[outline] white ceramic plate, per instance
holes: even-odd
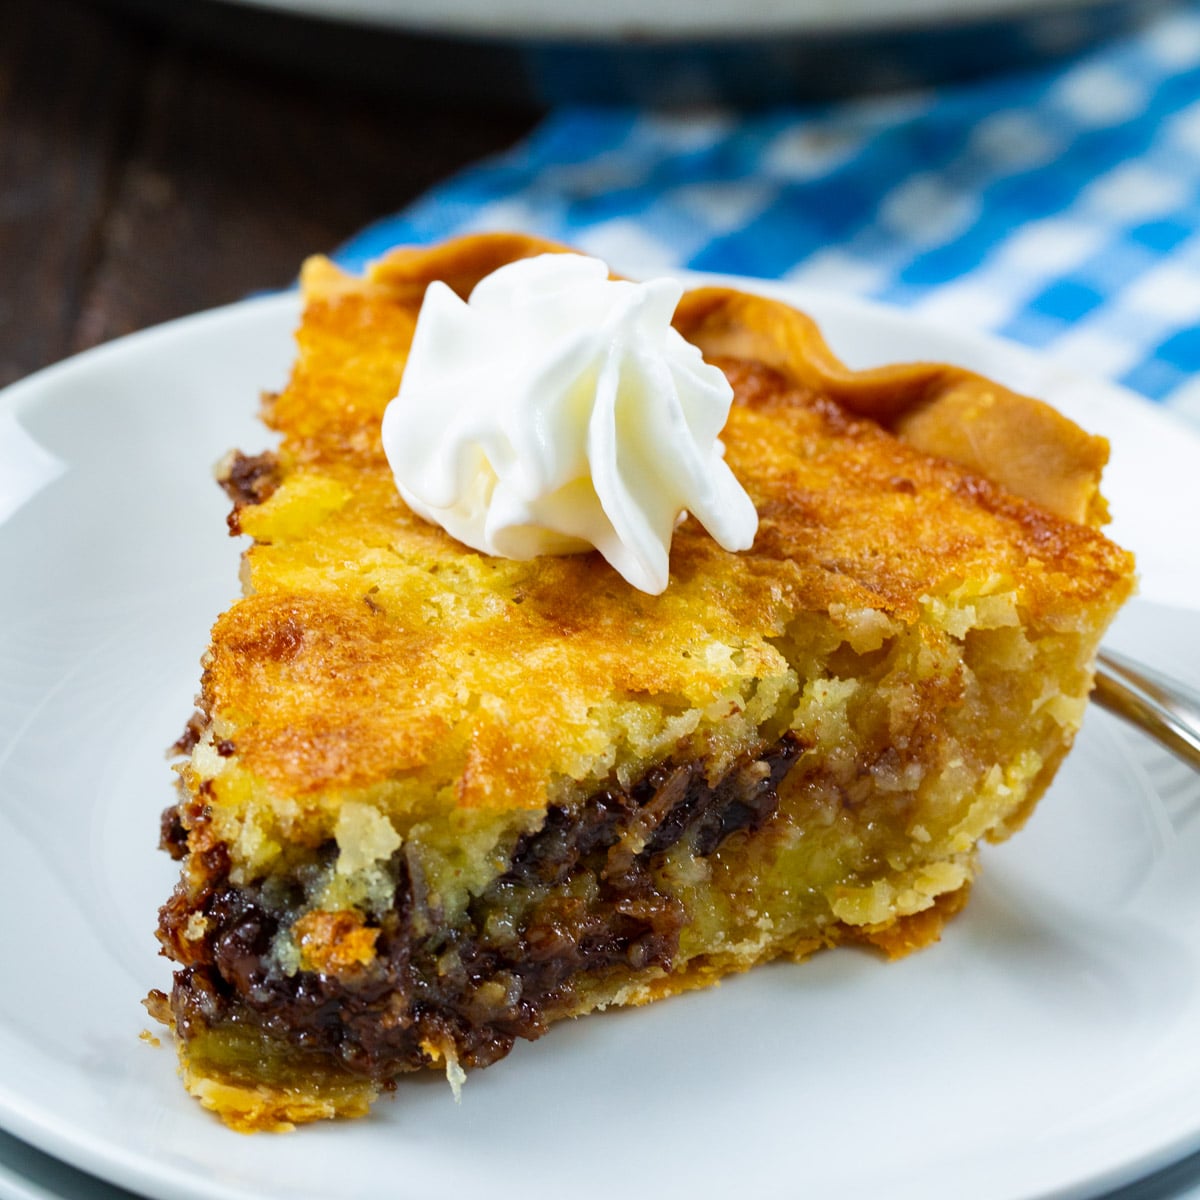
[[[1010,844],[988,850],[983,882],[940,946],[890,966],[851,949],[763,969],[707,992],[566,1025],[469,1081],[459,1107],[437,1077],[411,1079],[366,1121],[310,1127],[290,1137],[232,1135],[182,1093],[170,1048],[138,1040],[149,1023],[138,1000],[170,977],[151,934],[177,868],[155,849],[158,813],[172,798],[164,752],[189,712],[209,623],[235,595],[238,545],[224,535],[225,499],[210,480],[210,465],[231,445],[254,451],[267,441],[253,417],[258,390],[284,381],[296,301],[280,296],[185,320],[90,353],[10,388],[0,405],[0,1125],[32,1144],[114,1183],[166,1200],[490,1197],[656,1195],[835,1196],[842,1200],[1007,1200],[1096,1194],[1200,1147],[1200,783],[1096,712],[1032,825]],[[858,303],[800,295],[854,364],[923,356],[957,360],[1049,397],[1115,439],[1110,487],[1119,536],[1142,553],[1146,600],[1124,617],[1117,643],[1200,683],[1200,554],[1165,514],[1200,513],[1200,439],[1126,393],[1077,381],[1010,347],[940,333]]]
[[[650,5],[643,0],[492,0],[238,0],[243,3],[303,16],[432,32],[484,36],[612,40],[673,39],[815,33],[856,33],[898,27],[953,25],[978,20],[1001,20],[1036,14],[1047,7],[1046,0],[658,0]],[[1057,0],[1052,8],[1082,10],[1098,6],[1103,0]]]
[[[87,1175],[9,1135],[0,1130],[0,1200],[136,1200],[134,1194],[106,1183],[93,1176]]]

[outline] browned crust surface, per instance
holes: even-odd
[[[543,804],[546,778],[574,774],[594,729],[590,711],[608,696],[669,697],[704,708],[729,684],[690,651],[717,640],[746,658],[750,674],[772,657],[770,642],[797,613],[872,610],[911,624],[927,596],[994,576],[1016,591],[1023,618],[1035,626],[1072,622],[1080,607],[1127,585],[1131,560],[1093,528],[1021,498],[989,478],[915,448],[873,419],[851,416],[846,407],[918,429],[940,399],[957,406],[974,376],[942,365],[921,365],[856,373],[838,365],[807,319],[777,302],[708,291],[684,299],[680,321],[712,350],[753,349],[760,361],[722,360],[738,392],[724,437],[729,462],[757,505],[762,523],[751,552],[726,553],[692,520],[676,532],[669,589],[658,598],[633,590],[594,553],[520,563],[483,558],[409,512],[395,491],[379,442],[379,418],[397,388],[424,285],[445,276],[462,292],[500,261],[545,248],[529,238],[467,239],[439,249],[397,252],[375,267],[364,285],[319,262],[306,270],[309,293],[295,370],[284,392],[267,400],[266,419],[283,434],[278,492],[239,511],[239,526],[258,540],[247,556],[248,597],[218,621],[204,683],[204,708],[232,715],[240,767],[285,796],[364,787],[385,778],[418,775],[455,805],[503,807]],[[1056,416],[1031,433],[1069,479],[1079,507],[1092,515],[1104,445]],[[1003,477],[1012,460],[1008,438],[981,442],[987,472]],[[988,383],[989,408],[1027,413],[1031,402]],[[487,693],[512,697],[501,709],[478,704]]]
[[[835,357],[811,318],[775,300],[720,288],[701,288],[686,295],[674,319],[678,328],[710,357],[736,357],[771,367],[799,389],[828,397],[854,414],[870,418],[925,453],[944,458],[1003,485],[1009,491],[1071,521],[1096,524],[1105,516],[1098,492],[1101,472],[1108,459],[1108,442],[1085,432],[1044,402],[1017,393],[961,367],[937,363],[901,364],[853,371]]]

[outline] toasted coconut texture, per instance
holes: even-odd
[[[442,278],[461,294],[505,261],[558,248],[509,234],[390,254],[359,280],[318,259],[306,265],[298,360],[285,390],[265,400],[265,422],[283,436],[278,451],[229,457],[220,475],[235,504],[230,527],[254,539],[244,558],[245,597],[217,620],[205,662],[199,711],[180,745],[180,801],[164,815],[163,845],[182,861],[182,881],[162,911],[158,936],[177,967],[171,994],[155,993],[150,1008],[174,1026],[188,1088],[235,1129],[274,1129],[330,1115],[357,1115],[403,1072],[435,1065],[457,1083],[564,1016],[663,997],[773,958],[857,940],[895,957],[934,940],[974,879],[978,843],[1008,837],[1047,787],[1081,723],[1099,637],[1132,587],[1132,560],[1096,530],[1105,512],[1097,487],[1107,448],[1046,406],[965,371],[931,363],[853,372],[837,361],[810,320],[779,302],[717,288],[686,294],[676,324],[730,379],[736,396],[723,436],[728,462],[756,505],[761,523],[752,551],[726,553],[691,519],[676,530],[668,590],[652,597],[629,587],[596,553],[516,562],[480,556],[412,514],[398,497],[380,446],[380,417],[397,389],[425,285]]]

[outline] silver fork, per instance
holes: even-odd
[[[1138,727],[1175,755],[1200,771],[1200,696],[1163,674],[1107,649],[1098,654],[1093,700],[1102,707]]]

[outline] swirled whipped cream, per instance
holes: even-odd
[[[668,584],[670,543],[678,521],[690,512],[727,551],[749,549],[757,528],[757,510],[724,461],[720,438],[733,398],[728,380],[670,325],[683,286],[665,278],[642,283],[611,280],[602,261],[574,254],[548,254],[507,264],[479,282],[466,303],[441,282],[428,286],[399,391],[383,418],[383,445],[401,496],[414,511],[476,550],[514,559],[597,550],[631,584],[648,593],[660,594]]]

